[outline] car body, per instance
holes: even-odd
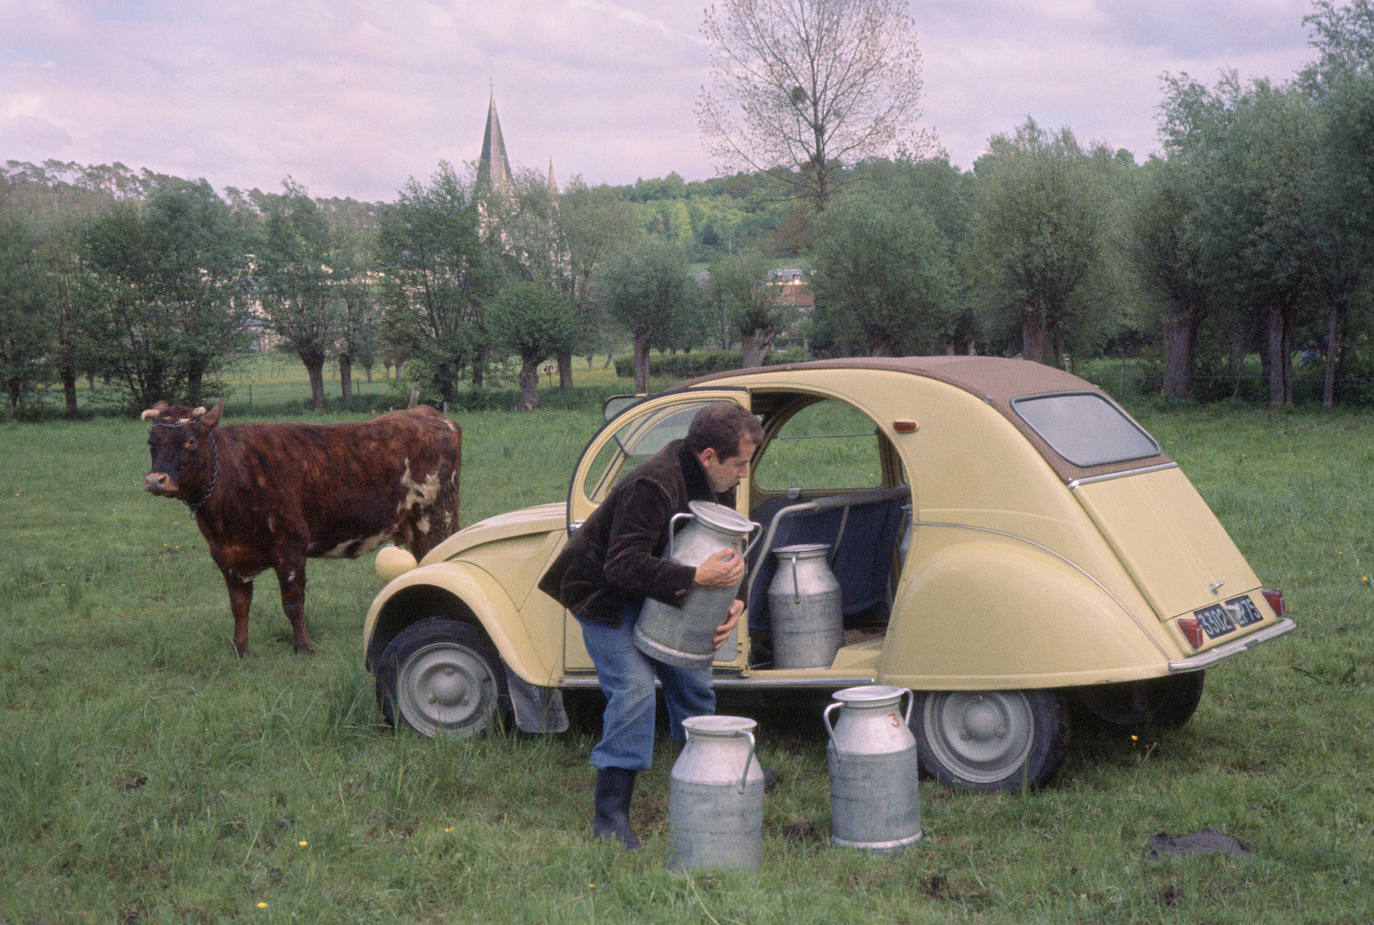
[[[596,687],[596,677],[576,620],[535,585],[572,533],[631,467],[685,432],[692,415],[709,401],[736,401],[757,414],[766,434],[737,493],[739,511],[760,525],[748,579],[750,614],[712,664],[717,687],[766,691],[882,683],[915,691],[910,718],[924,770],[957,788],[990,790],[1044,784],[1060,769],[1074,715],[1121,726],[1182,724],[1198,705],[1204,669],[1293,629],[1280,593],[1266,591],[1208,506],[1157,442],[1099,388],[1067,372],[1019,359],[945,356],[826,360],[721,373],[696,379],[661,394],[613,400],[573,471],[567,499],[485,519],[456,533],[417,563],[398,549],[378,555],[378,573],[388,580],[368,611],[364,632],[365,662],[377,674],[379,698],[388,717],[426,733],[479,731],[496,719],[509,683],[536,688]],[[769,660],[764,605],[771,550],[785,542],[827,542],[831,565],[844,590],[844,642],[825,667],[780,667]]]

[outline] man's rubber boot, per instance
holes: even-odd
[[[595,788],[595,811],[593,823],[593,834],[599,838],[614,838],[622,842],[628,851],[640,848],[640,840],[630,827],[628,813],[635,782],[636,771],[618,768],[598,769]]]

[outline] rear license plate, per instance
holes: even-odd
[[[1245,627],[1261,621],[1262,617],[1254,603],[1246,595],[1228,601],[1223,604],[1212,605],[1194,612],[1197,619],[1209,637],[1216,638],[1236,630],[1238,626]]]

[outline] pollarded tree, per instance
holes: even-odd
[[[932,352],[937,341],[950,332],[958,310],[956,281],[946,239],[923,205],[920,190],[910,177],[895,179],[882,184],[857,184],[840,194],[817,220],[817,243],[812,257],[817,323],[829,331],[844,353],[856,348],[874,356]]]
[[[489,342],[484,311],[495,289],[498,271],[480,239],[478,210],[471,185],[460,180],[449,163],[442,163],[428,185],[409,179],[394,207],[384,215],[379,240],[379,265],[386,280],[387,300],[386,329],[393,342],[422,365],[424,374],[446,404],[455,401],[458,377],[465,366],[480,368]]]
[[[1108,154],[1084,151],[1067,128],[1052,136],[1029,118],[1012,136],[998,135],[989,141],[989,153],[974,166],[978,181],[964,260],[979,307],[990,329],[1002,328],[1019,336],[1021,355],[1027,359],[1052,365],[1100,320],[1091,316],[1097,290],[1093,284],[1102,276],[1107,217],[1105,175],[1114,163]]]
[[[769,279],[770,263],[765,257],[755,254],[725,256],[711,265],[710,273],[710,298],[714,312],[720,313],[724,330],[737,334],[741,338],[742,366],[750,367],[762,365],[773,344],[778,331],[786,326],[791,313],[781,299],[780,291]]]
[[[521,280],[506,284],[497,293],[490,312],[490,326],[494,342],[510,349],[521,357],[521,368],[518,380],[521,391],[518,410],[532,410],[540,404],[537,388],[539,364],[563,350],[576,336],[577,318],[573,305],[567,296],[544,282]]]
[[[632,334],[634,346],[635,390],[646,393],[649,385],[649,351],[652,345],[674,344],[698,324],[700,297],[681,248],[672,242],[649,238],[628,250],[615,254],[600,265],[593,279],[593,293],[609,316]]]
[[[268,209],[263,237],[257,253],[261,301],[274,331],[286,340],[306,368],[310,385],[313,409],[321,412],[325,407],[323,368],[336,335],[337,300],[333,291],[335,258],[331,231],[324,215],[302,187],[287,179],[283,196],[275,197]]]
[[[9,218],[0,222],[0,381],[8,396],[10,414],[19,411],[25,395],[40,385],[50,354],[50,325],[37,252],[37,240],[23,221],[17,218]]]
[[[826,207],[840,164],[875,157],[918,152],[926,143],[916,126],[922,89],[921,58],[906,0],[723,0],[708,7],[702,29],[711,53],[711,89],[703,89],[696,108],[699,127],[722,172],[766,172],[783,181],[820,211]]]
[[[591,283],[595,270],[608,255],[627,249],[644,236],[633,206],[623,200],[607,185],[590,187],[579,177],[574,177],[560,197],[558,212],[558,223],[562,242],[566,250],[569,290],[579,321],[577,342],[558,354],[560,386],[571,388],[571,356],[573,350],[586,353],[590,364],[592,352],[608,348],[608,337],[599,304],[592,296]]]

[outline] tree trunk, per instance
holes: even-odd
[[[76,385],[77,374],[74,368],[64,366],[60,374],[65,400],[65,418],[69,420],[75,420],[78,416]]]
[[[306,362],[312,397],[312,405],[315,411],[324,411],[326,402],[323,379],[323,359]]]
[[[1161,395],[1182,399],[1189,397],[1195,366],[1197,329],[1200,322],[1200,315],[1185,303],[1174,303],[1166,323],[1166,354],[1164,374]]]
[[[521,392],[521,396],[516,410],[531,411],[540,406],[540,399],[538,393],[538,379],[539,373],[537,357],[524,357],[518,376],[518,382]]]
[[[1043,322],[1037,318],[1027,317],[1022,323],[1022,357],[1027,360],[1048,365],[1055,365],[1051,362],[1048,332]]]
[[[1334,408],[1334,384],[1340,358],[1344,316],[1347,308],[1347,303],[1343,300],[1335,300],[1330,307],[1322,403],[1323,410]]]
[[[565,350],[558,353],[556,358],[558,369],[560,390],[566,391],[573,388],[572,350]]]
[[[349,410],[353,409],[353,394],[351,377],[352,373],[352,359],[348,354],[340,354],[339,359],[339,366],[341,385],[341,402],[343,407]]]
[[[1290,333],[1284,308],[1281,302],[1276,299],[1270,302],[1266,310],[1265,325],[1264,374],[1268,395],[1268,408],[1273,409],[1284,407],[1292,403],[1291,368],[1291,357],[1289,347]]]
[[[647,394],[649,390],[649,332],[636,332],[634,336],[634,378],[636,394]]]
[[[741,366],[746,368],[762,366],[767,355],[771,351],[776,335],[776,330],[772,325],[754,329],[754,330],[742,339],[742,353]]]

